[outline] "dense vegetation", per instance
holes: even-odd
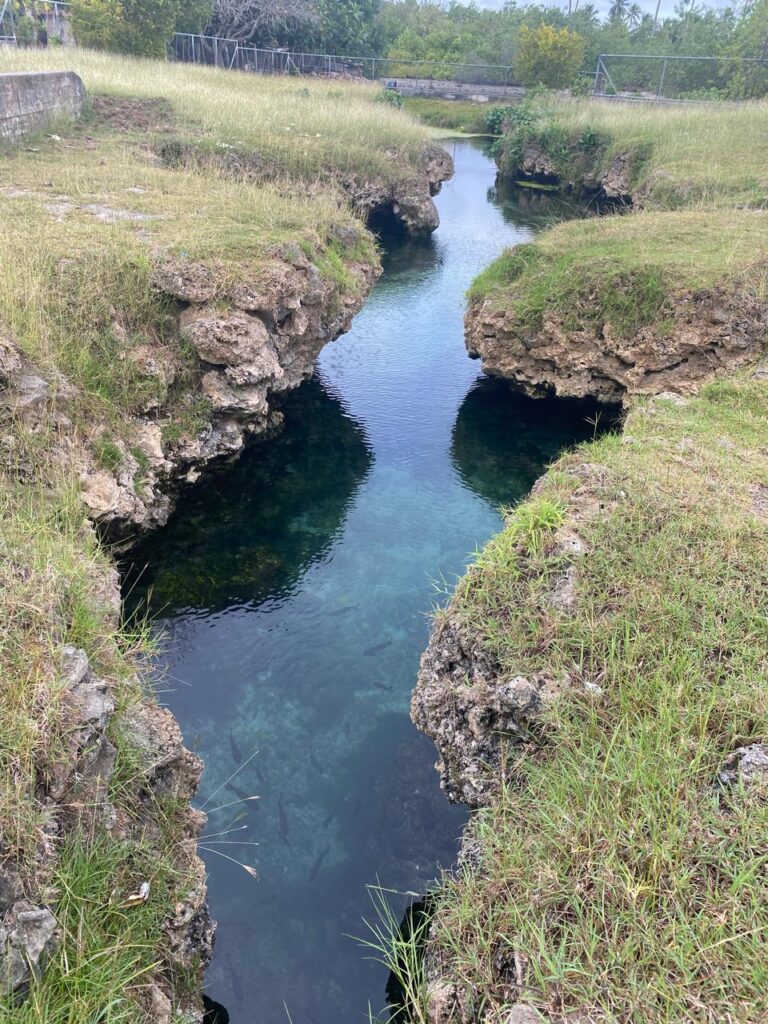
[[[768,0],[751,0],[723,7],[682,0],[671,17],[658,17],[658,5],[613,0],[604,18],[593,3],[570,0],[566,8],[509,1],[496,11],[453,0],[447,4],[433,0],[73,0],[74,28],[82,44],[132,53],[162,55],[173,31],[196,32],[206,31],[254,46],[385,58],[391,63],[378,66],[381,73],[414,74],[413,60],[434,62],[418,72],[425,77],[507,80],[507,71],[481,72],[453,65],[494,64],[512,67],[512,78],[524,84],[586,85],[599,53],[644,55],[655,54],[717,57],[719,61],[672,64],[665,71],[665,84],[668,95],[717,95],[744,97],[764,94],[768,88],[766,65],[737,65],[733,58],[766,58],[768,39]],[[657,88],[662,65],[655,61],[612,62],[610,72],[617,87]],[[15,0],[19,34],[33,41],[38,0]],[[531,37],[543,29],[547,30],[531,52]]]
[[[673,87],[675,74],[680,77],[679,90],[731,89],[735,94],[750,95],[766,90],[765,69],[738,75],[729,57],[764,57],[768,31],[768,3],[764,0],[752,0],[740,6],[712,7],[689,0],[679,3],[672,17],[656,18],[656,7],[650,3],[645,10],[624,0],[612,3],[607,18],[602,18],[593,3],[569,3],[566,10],[551,6],[507,3],[499,10],[488,10],[461,3],[442,4],[403,0],[383,3],[378,18],[381,52],[392,58],[427,60],[445,65],[425,74],[441,77],[448,75],[447,62],[512,65],[515,73],[522,36],[544,24],[577,34],[583,41],[582,69],[593,73],[598,54],[660,54],[720,57],[722,62],[709,65],[701,63],[683,69],[667,68],[667,87]],[[624,73],[618,65],[611,65],[618,84],[648,85],[657,83],[660,65],[631,62]],[[543,76],[543,85],[560,84]]]

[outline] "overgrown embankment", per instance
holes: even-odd
[[[766,852],[768,848],[768,731],[766,602],[768,598],[768,488],[766,371],[708,385],[696,399],[648,399],[631,412],[622,435],[610,435],[559,460],[463,579],[448,610],[437,618],[414,698],[414,720],[437,740],[445,788],[455,797],[482,806],[465,840],[464,865],[439,894],[433,926],[422,1019],[432,1022],[498,1020],[517,1002],[538,1008],[546,1020],[643,1024],[735,1021],[758,1024],[765,1016]]]
[[[699,1024],[757,1024],[765,1019],[766,853],[768,849],[768,762],[766,510],[768,256],[765,106],[752,105],[679,111],[565,102],[549,120],[511,128],[501,166],[577,189],[611,190],[634,200],[630,214],[563,224],[498,259],[472,285],[467,316],[467,344],[489,370],[531,394],[587,395],[626,405],[625,432],[605,437],[559,460],[478,558],[435,623],[412,702],[413,719],[438,745],[443,786],[451,797],[481,808],[466,835],[461,865],[437,896],[426,963],[412,988],[417,1019],[431,1022]]]
[[[593,397],[606,403],[620,402],[628,396],[673,391],[689,393],[708,380],[759,358],[765,346],[768,317],[768,214],[764,211],[700,210],[611,216],[563,223],[532,242],[507,251],[472,283],[466,322],[466,337],[470,354],[481,357],[485,371],[506,378],[531,395],[553,393],[563,397]]]
[[[594,191],[608,198],[626,199],[639,208],[668,210],[697,206],[764,208],[768,194],[768,141],[765,130],[768,108],[766,101],[702,104],[698,106],[612,103],[607,101],[552,98],[545,95],[531,98],[511,111],[498,158],[501,173],[514,178],[544,180],[572,192]]]
[[[385,105],[369,87],[268,79],[97,54],[5,53],[1,69],[74,63],[89,91],[91,110],[79,126],[64,124],[0,155],[0,246],[7,255],[0,284],[0,502],[3,508],[0,751],[0,1015],[10,1022],[140,1021],[200,1020],[200,974],[210,954],[213,934],[195,840],[206,818],[189,806],[202,766],[184,749],[174,720],[149,697],[136,667],[148,639],[120,623],[119,582],[90,525],[126,544],[137,531],[164,523],[179,485],[195,479],[208,460],[239,451],[249,437],[265,437],[280,426],[279,395],[309,375],[321,346],[346,329],[379,272],[377,246],[360,218],[383,207],[409,231],[428,231],[437,223],[431,196],[451,170],[446,154],[428,148],[417,124]],[[228,827],[219,814],[212,832]]]

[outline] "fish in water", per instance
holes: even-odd
[[[363,650],[363,656],[373,656],[386,648],[393,643],[392,638],[389,638],[384,641]]]
[[[278,832],[280,836],[287,845],[290,845],[288,840],[289,830],[289,825],[287,813],[281,797],[278,800]]]
[[[253,799],[253,795],[247,793],[232,782],[228,782],[225,788],[233,794],[240,800],[245,803],[252,804],[257,806],[257,801]]]
[[[392,686],[379,681],[373,683],[374,687],[380,690],[387,691],[392,691],[393,687]]]
[[[232,729],[230,729],[230,748],[233,759],[238,766],[242,761],[242,753],[234,737]]]
[[[350,612],[354,611],[356,606],[352,605],[344,606],[333,610],[330,614],[334,616],[337,616],[350,613]]]
[[[232,991],[237,1002],[241,1004],[243,997],[243,991],[239,975],[230,964],[229,968]]]
[[[312,866],[307,877],[307,882],[311,883],[315,880],[321,869],[324,861],[330,851],[330,847],[328,844],[321,852],[312,865]]]
[[[256,774],[258,778],[262,785],[266,785],[266,780],[263,773],[258,764],[256,762],[255,767]]]
[[[325,769],[321,765],[318,760],[314,752],[310,746],[309,751],[309,760],[310,764],[314,771],[321,775],[326,775]]]

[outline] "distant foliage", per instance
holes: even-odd
[[[557,29],[550,25],[544,24],[533,30],[524,25],[520,31],[515,64],[516,75],[522,84],[530,86],[542,85],[551,88],[565,88],[572,82],[583,61],[585,50],[585,43],[581,36],[564,28]]]
[[[497,105],[490,108],[486,113],[484,117],[484,123],[485,127],[490,134],[497,135],[501,135],[504,124],[509,120],[514,108],[510,105]]]
[[[282,47],[297,51],[314,49],[336,54],[359,55],[375,50],[373,37],[374,21],[379,10],[380,0],[215,0],[212,28],[218,34],[261,48]]]
[[[83,46],[145,56],[164,56],[167,42],[175,30],[200,32],[210,18],[211,8],[209,0],[73,0],[72,11],[73,30],[78,43]]]
[[[517,65],[523,30],[534,33],[543,25],[572,32],[584,39],[584,54],[579,70],[590,73],[574,81],[586,91],[600,53],[714,56],[723,61],[669,63],[664,82],[666,95],[710,95],[759,96],[768,93],[768,66],[739,67],[733,57],[768,57],[768,0],[750,0],[736,5],[708,6],[695,0],[680,0],[670,16],[655,18],[656,4],[647,4],[645,15],[633,0],[611,0],[602,16],[595,3],[572,0],[561,7],[507,2],[494,11],[456,0],[446,4],[433,0],[383,0],[372,31],[378,53],[392,60],[386,71],[394,75],[416,74],[412,60],[436,62],[434,67],[424,65],[417,70],[420,77],[443,77],[503,83],[508,80],[506,67],[512,65],[514,78],[519,81]],[[661,62],[640,60],[612,63],[611,75],[618,89],[655,92],[660,81]],[[449,65],[493,64],[506,66],[478,74],[477,70],[454,68]]]

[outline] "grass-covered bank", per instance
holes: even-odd
[[[490,105],[467,101],[436,99],[425,97],[404,97],[403,102],[404,109],[433,128],[442,129],[470,134],[488,134],[490,130],[488,122],[489,111],[493,109]]]
[[[475,280],[469,294],[466,342],[487,368],[530,394],[578,395],[625,403],[624,433],[603,437],[556,462],[459,584],[447,610],[438,615],[414,695],[413,718],[437,743],[448,793],[480,808],[465,840],[465,860],[437,893],[425,968],[416,963],[415,1017],[426,1022],[541,1020],[577,1024],[759,1024],[768,1014],[764,946],[768,923],[765,860],[768,843],[768,758],[766,513],[768,397],[764,359],[768,341],[767,110],[763,104],[671,108],[533,98],[512,115],[499,157],[502,172],[629,198],[633,212],[562,224],[502,256]]]
[[[515,177],[527,159],[532,168],[537,153],[546,157],[548,175],[577,188],[598,188],[605,180],[615,192],[631,195],[637,205],[658,209],[700,206],[765,206],[768,189],[768,106],[765,101],[691,105],[631,104],[588,99],[567,99],[546,94],[531,97],[511,113],[499,158],[501,172]]]
[[[562,694],[527,723],[506,749],[504,779],[496,779],[496,796],[474,821],[468,864],[446,883],[438,898],[430,956],[451,991],[455,1013],[434,1020],[497,1020],[517,1000],[534,1005],[552,1021],[713,1022],[756,1024],[766,1016],[765,934],[768,929],[766,778],[724,786],[717,778],[733,750],[768,739],[766,602],[768,598],[766,529],[768,399],[763,371],[710,385],[695,400],[653,400],[632,410],[623,435],[608,436],[560,460],[537,486],[534,497],[510,514],[506,530],[488,546],[460,585],[445,617],[473,646],[473,662],[489,665],[497,683],[542,674],[558,683]]]
[[[239,451],[250,432],[265,433],[280,425],[272,395],[300,383],[320,345],[344,329],[378,272],[377,246],[359,218],[368,199],[386,201],[400,185],[427,197],[438,182],[427,180],[422,159],[426,135],[410,117],[378,102],[375,87],[277,79],[85,53],[2,51],[0,69],[75,67],[90,92],[83,122],[58,125],[0,154],[0,243],[4,256],[0,287],[0,720],[0,1016],[11,1024],[198,1020],[201,970],[211,943],[195,836],[204,823],[189,807],[200,766],[183,748],[174,721],[154,704],[136,658],[147,650],[143,632],[120,624],[118,580],[87,519],[148,527],[163,522],[175,477],[192,480],[211,456]],[[27,968],[29,913],[44,947],[33,977]],[[219,814],[212,832],[228,827]]]
[[[470,352],[481,356],[488,371],[512,378],[527,391],[621,400],[624,394],[695,389],[703,381],[757,358],[765,345],[768,250],[766,148],[768,109],[764,103],[715,104],[692,108],[572,100],[535,95],[511,112],[497,157],[502,174],[545,178],[568,190],[618,198],[624,203],[624,215],[584,219],[555,227],[528,244],[506,252],[477,277],[470,288],[466,330]]]

